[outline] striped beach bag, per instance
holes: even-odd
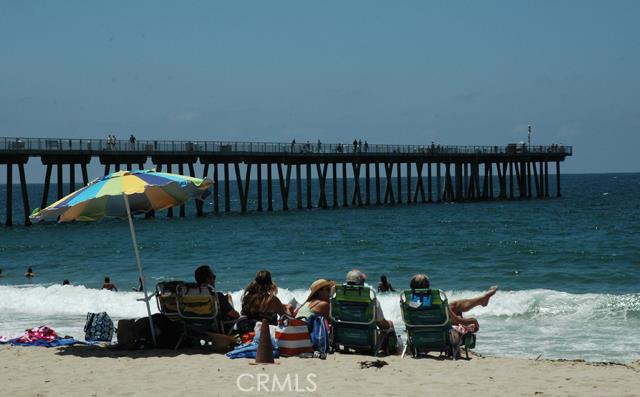
[[[276,330],[276,338],[280,354],[283,356],[296,356],[304,354],[313,354],[313,348],[307,324],[304,320],[298,319],[286,319],[281,321]]]

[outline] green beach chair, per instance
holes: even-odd
[[[332,351],[351,353],[369,354],[377,356],[382,349],[385,354],[394,349],[395,339],[389,337],[391,330],[379,330],[376,323],[376,302],[377,298],[375,292],[367,286],[343,285],[337,286],[330,300],[330,318],[332,326],[330,341]]]
[[[452,328],[447,297],[443,291],[436,289],[420,289],[414,290],[408,289],[401,292],[400,303],[402,317],[406,327],[407,339],[403,353],[403,357],[407,350],[415,357],[435,351],[455,359],[459,357],[460,348],[465,347],[466,358],[468,358],[468,349],[475,347],[475,335],[471,333],[460,335]]]

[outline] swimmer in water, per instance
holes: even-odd
[[[387,278],[385,274],[380,277],[380,281],[378,285],[378,292],[395,292],[395,290],[390,283]]]
[[[33,278],[35,275],[35,274],[30,266],[28,268],[25,274],[25,277],[29,279]]]
[[[111,281],[109,277],[105,277],[104,280],[104,282],[102,288],[107,290],[117,292],[118,290],[115,284],[111,283]]]

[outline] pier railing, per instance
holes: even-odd
[[[130,141],[99,139],[28,138],[0,137],[0,151],[12,153],[75,153],[98,154],[112,152],[152,154],[152,153],[181,154],[240,154],[244,153],[265,154],[307,154],[311,155],[324,154],[338,155],[369,154],[499,154],[557,154],[572,155],[572,147],[561,145],[527,145],[520,142],[503,146],[465,146],[430,144],[426,145],[406,145],[372,144],[359,141],[348,144],[315,142],[299,143],[249,142],[220,141],[139,140]]]

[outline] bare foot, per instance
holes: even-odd
[[[481,305],[486,307],[491,297],[497,292],[498,286],[493,286],[489,288],[489,289],[485,294],[482,300]]]

